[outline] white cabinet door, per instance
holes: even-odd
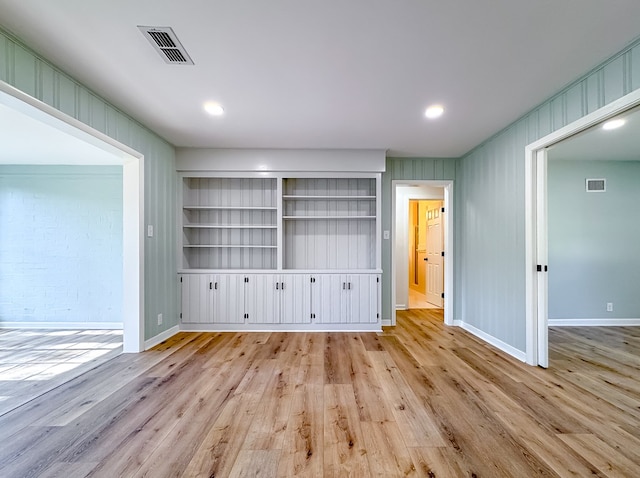
[[[311,289],[310,276],[302,274],[282,274],[280,278],[280,323],[295,324],[311,323]]]
[[[184,274],[180,277],[181,281],[181,297],[182,301],[181,322],[191,324],[211,323],[212,292],[209,288],[209,284],[213,277],[208,274]]]
[[[378,287],[377,276],[373,274],[352,274],[347,277],[348,291],[348,323],[376,323],[378,320]]]
[[[245,299],[244,276],[239,274],[221,274],[219,275],[214,275],[209,286],[213,294],[212,315],[213,323],[228,324],[240,324],[244,323],[244,305]]]
[[[315,322],[323,324],[328,324],[341,323],[346,312],[346,276],[338,274],[320,274],[312,276],[317,280],[312,285],[312,312],[315,316]]]
[[[248,323],[255,324],[272,324],[279,323],[279,313],[280,279],[277,274],[255,274],[246,276],[248,280],[245,284],[245,311],[248,315]]]
[[[379,321],[379,283],[377,274],[321,274],[323,275],[313,275],[317,282],[311,284],[312,288],[312,314],[315,314],[317,323],[330,324],[375,323]]]

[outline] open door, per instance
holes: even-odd
[[[444,301],[444,270],[443,225],[442,202],[431,202],[427,211],[426,230],[426,239],[427,253],[425,259],[427,263],[426,280],[426,296],[428,302],[442,309]]]

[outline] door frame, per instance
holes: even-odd
[[[445,296],[444,309],[444,325],[454,325],[453,312],[454,283],[453,278],[453,266],[454,254],[453,250],[454,234],[454,180],[391,180],[392,193],[391,214],[391,233],[392,238],[391,249],[391,320],[389,325],[396,326],[396,268],[399,258],[396,257],[396,244],[397,238],[396,223],[397,219],[396,214],[397,190],[398,186],[420,185],[443,188],[444,192],[443,202],[446,213],[445,219],[444,238],[445,255],[444,262],[444,292]],[[428,200],[427,198],[414,198]]]
[[[122,165],[123,183],[123,295],[122,309],[123,333],[123,353],[136,353],[144,350],[144,239],[143,231],[144,221],[144,158],[142,154],[72,117],[0,80],[0,92],[2,103],[51,127],[68,134],[76,139],[93,145],[113,155],[113,165]]]
[[[548,312],[547,299],[548,289],[546,268],[547,264],[548,237],[547,230],[547,158],[546,149],[554,144],[600,123],[640,104],[640,88],[569,124],[549,134],[525,147],[525,271],[526,359],[527,364],[548,367]],[[542,270],[538,271],[538,264]]]

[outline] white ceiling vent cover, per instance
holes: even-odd
[[[171,27],[162,27],[138,26],[138,28],[149,41],[166,63],[173,64],[193,65],[194,63],[176,36]]]
[[[606,179],[602,178],[597,179],[586,179],[586,192],[606,192]]]

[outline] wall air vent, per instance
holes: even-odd
[[[193,65],[194,63],[176,36],[171,27],[160,27],[138,26],[138,28],[148,40],[166,63],[172,64]]]
[[[606,192],[606,179],[599,178],[601,179],[586,179],[586,192]]]

